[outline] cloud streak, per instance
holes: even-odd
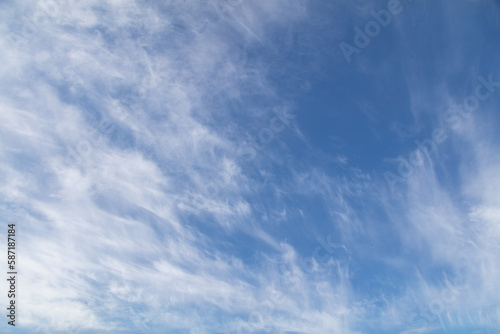
[[[478,73],[493,73],[473,82],[467,91],[444,79],[436,84],[442,94],[440,104],[432,99],[433,110],[452,110],[445,117],[421,110],[426,92],[420,77],[409,75],[419,69],[405,60],[401,78],[378,57],[381,43],[402,38],[415,26],[395,19],[385,35],[373,40],[373,57],[364,52],[352,69],[339,65],[338,40],[348,25],[345,20],[332,20],[345,11],[362,21],[373,6],[338,1],[314,4],[303,1],[96,1],[60,1],[2,4],[0,106],[0,213],[19,227],[19,328],[28,333],[82,332],[243,333],[255,332],[306,333],[340,333],[417,332],[483,328],[498,329],[499,240],[498,167],[495,128],[496,68]],[[404,141],[422,139],[421,133],[409,131],[406,138],[394,138],[388,128],[440,129],[457,114],[465,120],[446,129],[447,141],[404,177],[405,186],[391,192],[383,176],[388,158],[412,151]],[[409,94],[395,99],[408,123],[401,127],[378,105],[377,85],[365,77],[380,75],[380,82],[406,82]],[[477,112],[466,115],[448,106],[462,102],[473,91],[478,99],[491,93]],[[410,18],[430,11],[415,3]],[[382,145],[391,140],[382,152],[367,152],[373,143]],[[351,135],[373,130],[355,144]],[[336,137],[333,147],[321,139]],[[451,13],[444,5],[439,13]]]

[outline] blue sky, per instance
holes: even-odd
[[[500,201],[499,121],[500,89],[500,2],[491,0],[478,1],[254,0],[91,1],[47,0],[1,3],[0,104],[0,209],[3,231],[14,221],[17,227],[18,285],[16,329],[8,325],[4,314],[2,333],[346,333],[497,333],[500,329]],[[1,237],[0,246],[6,254],[6,239]],[[5,279],[0,285],[1,292],[9,290]],[[9,301],[5,295],[0,301],[3,309]]]

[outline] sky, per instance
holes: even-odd
[[[1,333],[150,333],[205,334],[217,333],[346,334],[411,333],[486,334],[500,333],[500,144],[498,111],[500,104],[500,1],[488,0],[172,0],[166,1],[98,0],[1,1],[0,7],[0,251],[6,262],[8,224],[16,224],[16,326],[8,325],[9,281],[0,279]],[[3,262],[4,278],[9,270]]]

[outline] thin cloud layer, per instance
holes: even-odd
[[[357,26],[361,28],[398,4],[389,2],[221,1],[93,1],[58,1],[2,4],[0,124],[0,208],[5,224],[15,222],[18,229],[18,317],[15,329],[4,322],[5,332],[40,333],[262,333],[399,333],[499,331],[499,261],[498,144],[496,107],[500,100],[500,76],[492,46],[500,10],[493,1],[469,2],[456,8],[442,1],[427,3],[400,0],[401,11],[364,48],[347,62],[340,43],[356,43]],[[484,98],[472,109],[477,87]],[[0,287],[7,292],[6,280]]]

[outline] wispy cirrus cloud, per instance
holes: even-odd
[[[26,332],[213,332],[362,333],[498,328],[498,269],[498,218],[496,146],[494,96],[483,104],[480,112],[447,129],[448,140],[423,162],[396,192],[391,191],[382,177],[387,157],[397,156],[425,131],[442,125],[438,112],[471,93],[455,82],[421,70],[425,65],[402,57],[382,57],[381,46],[396,40],[391,50],[404,56],[426,45],[424,37],[413,43],[405,39],[415,31],[419,15],[427,15],[434,29],[436,17],[451,17],[454,10],[440,2],[432,8],[414,3],[401,14],[349,69],[339,65],[338,42],[343,30],[352,29],[340,13],[350,13],[350,20],[364,22],[374,4],[337,2],[319,4],[279,1],[174,1],[163,3],[140,1],[75,2],[65,1],[2,5],[1,73],[0,154],[0,210],[5,218],[19,225],[19,327]],[[472,56],[456,57],[443,71],[454,74]],[[443,36],[453,35],[458,27],[449,19],[443,25]],[[454,39],[442,55],[459,50]],[[410,129],[396,139],[390,129]],[[471,83],[478,75],[470,69],[467,77]],[[489,7],[476,6],[478,13]],[[463,22],[477,22],[473,16]]]

